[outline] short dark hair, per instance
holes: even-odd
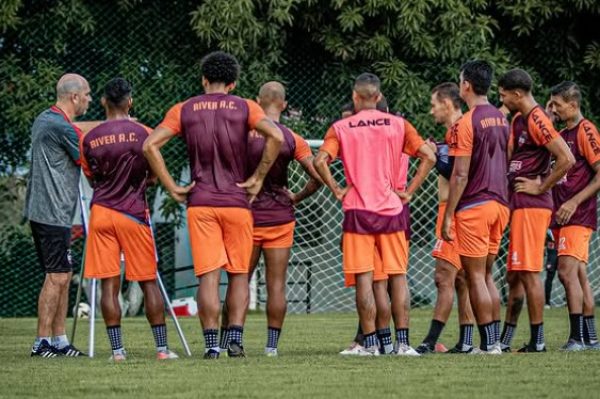
[[[469,82],[473,88],[474,93],[478,95],[486,95],[491,86],[493,78],[493,68],[489,62],[481,60],[473,60],[467,62],[461,66],[460,71],[463,77],[463,80]]]
[[[131,97],[133,89],[132,85],[129,81],[121,77],[117,77],[110,80],[105,86],[103,95],[105,98],[111,105],[119,107],[125,105],[124,103]]]
[[[498,86],[504,89],[509,90],[522,90],[528,93],[532,91],[533,85],[533,81],[530,75],[526,71],[522,69],[517,68],[508,71],[502,76],[500,78],[498,82]]]
[[[348,102],[350,103],[347,103],[342,106],[340,111],[341,113],[350,112],[354,113],[354,111],[355,111],[353,102]]]
[[[571,81],[564,81],[556,85],[551,88],[551,96],[560,96],[564,101],[568,102],[575,101],[580,107],[582,99],[582,95],[581,91],[579,87],[575,82]]]
[[[460,96],[459,89],[458,85],[452,82],[445,82],[435,86],[432,90],[432,94],[436,95],[438,100],[443,100],[447,99],[451,100],[452,104],[456,109],[460,109],[462,104]]]
[[[240,71],[240,66],[237,59],[232,55],[228,53],[220,51],[216,51],[208,54],[201,59],[201,72],[203,77],[208,80],[209,83],[223,83],[227,85],[234,83],[238,79]]]
[[[380,93],[381,83],[379,78],[375,74],[369,73],[363,73],[356,77],[354,84],[354,91],[358,93],[362,98],[370,98]]]

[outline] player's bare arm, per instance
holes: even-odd
[[[328,153],[323,151],[320,151],[314,160],[314,165],[315,169],[325,184],[334,195],[338,201],[342,201],[348,191],[350,187],[345,187],[343,188],[339,186],[333,177],[329,168],[329,164],[331,159]]]
[[[551,189],[559,180],[563,178],[571,167],[575,164],[575,160],[568,146],[562,137],[557,137],[545,145],[545,146],[557,161],[551,173],[546,179],[542,181],[539,179],[531,179],[524,177],[516,177],[515,192],[518,192],[533,195],[540,195]]]
[[[165,188],[175,200],[182,203],[186,201],[188,193],[195,184],[195,181],[186,186],[178,186],[168,171],[160,150],[175,134],[171,130],[161,127],[157,127],[145,141],[143,147],[144,156],[146,157],[153,172]]]
[[[595,173],[595,175],[587,186],[572,198],[564,203],[562,205],[556,213],[556,219],[559,224],[563,225],[568,223],[580,204],[589,198],[597,194],[600,189],[600,162],[596,162],[592,167]]]
[[[244,182],[237,185],[246,189],[249,197],[249,201],[253,202],[261,189],[265,178],[267,174],[277,157],[284,139],[281,131],[269,118],[263,118],[255,127],[256,131],[265,138],[265,145],[260,163],[251,176]]]
[[[419,189],[436,162],[436,156],[434,151],[426,141],[418,150],[416,157],[419,159],[419,164],[417,170],[406,191],[407,192],[396,192],[398,196],[402,199],[403,203],[408,203],[412,197],[413,194]]]
[[[294,205],[296,205],[302,201],[316,192],[323,184],[323,182],[321,178],[314,168],[314,157],[310,156],[302,159],[298,161],[304,170],[310,177],[304,187],[297,193],[289,192],[290,197]]]
[[[455,158],[453,172],[450,181],[448,200],[446,210],[444,216],[442,228],[442,236],[445,241],[453,241],[454,239],[450,232],[451,223],[459,201],[467,185],[469,178],[469,170],[471,162],[471,156],[456,156]]]

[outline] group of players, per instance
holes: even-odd
[[[231,357],[244,357],[243,335],[249,295],[249,281],[262,253],[266,267],[268,328],[265,355],[275,357],[286,311],[286,276],[295,225],[294,206],[325,184],[342,204],[344,215],[342,245],[345,283],[355,287],[359,327],[356,343],[342,354],[371,355],[394,353],[413,357],[432,352],[449,315],[457,288],[461,329],[460,340],[452,353],[499,353],[509,351],[518,316],[517,305],[526,295],[531,324],[531,340],[520,352],[545,352],[543,325],[544,297],[540,279],[546,230],[552,222],[559,247],[559,276],[566,289],[572,329],[566,351],[600,347],[595,333],[593,299],[586,275],[587,247],[596,222],[595,193],[600,189],[598,131],[580,112],[581,93],[574,83],[567,82],[554,87],[549,110],[568,126],[559,135],[547,115],[531,96],[532,80],[523,70],[511,70],[499,80],[500,98],[513,116],[510,127],[505,115],[486,100],[494,75],[488,62],[470,61],[461,67],[460,84],[444,83],[433,89],[431,103],[434,120],[448,129],[445,143],[426,142],[405,118],[388,113],[377,76],[365,72],[355,79],[350,113],[331,126],[315,159],[306,141],[279,122],[286,105],[285,90],[279,82],[269,82],[260,87],[257,102],[231,95],[241,70],[236,58],[218,51],[204,57],[201,64],[203,93],[174,105],[154,131],[128,116],[133,103],[131,83],[119,77],[107,82],[101,102],[106,111],[106,121],[79,125],[85,133],[80,134],[78,159],[94,190],[85,256],[85,277],[102,279],[102,309],[114,361],[125,361],[118,300],[121,253],[125,260],[127,280],[140,281],[144,292],[146,315],[152,327],[158,359],[172,359],[178,356],[168,349],[163,302],[156,283],[157,264],[145,191],[157,178],[174,199],[187,205],[187,218],[195,273],[199,282],[197,298],[205,343],[204,358],[215,359],[224,353]],[[439,173],[439,213],[434,256],[437,260],[435,274],[438,297],[429,334],[415,350],[409,344],[409,291],[407,282],[410,218],[407,205],[434,166]],[[503,232],[511,220],[508,271],[510,294],[504,330],[500,335],[500,299],[491,274]],[[192,182],[182,186],[170,175],[160,151],[175,135],[185,140]],[[46,249],[52,244],[34,231],[38,253],[48,275],[69,269]],[[296,159],[310,177],[299,193],[288,191],[288,165]],[[51,357],[61,354],[39,328],[32,355]],[[339,186],[328,167],[338,156],[344,165],[346,187]],[[219,287],[222,269],[227,272],[228,284],[224,307],[220,306]],[[415,175],[408,181],[408,157],[420,158]],[[477,322],[482,340],[478,349],[473,346],[473,320]],[[392,345],[390,318],[394,318],[396,345]],[[71,344],[68,356],[82,355]],[[462,116],[461,99],[470,110]],[[64,97],[75,103],[81,100],[75,95]]]

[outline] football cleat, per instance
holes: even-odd
[[[435,347],[427,343],[423,342],[414,350],[421,355],[430,354],[436,353],[435,352]]]
[[[408,345],[404,344],[398,344],[396,347],[396,351],[395,351],[397,356],[415,356],[413,357],[421,356],[417,351]]]
[[[31,353],[31,357],[36,357],[38,356],[44,358],[54,358],[60,355],[57,349],[50,345],[47,340],[42,340],[39,345],[37,349],[32,349]]]
[[[220,351],[212,349],[209,349],[209,350],[205,352],[203,358],[206,359],[218,359],[220,355]]]
[[[546,352],[546,349],[544,344],[540,345],[539,348],[537,344],[530,345],[532,344],[527,344],[517,351],[519,353],[541,353]]]
[[[265,355],[268,357],[276,357],[278,356],[278,352],[277,348],[272,348],[266,347],[265,350]]]
[[[466,354],[470,353],[474,350],[473,346],[463,345],[465,344],[459,344],[457,343],[453,348],[449,349],[446,353],[453,354]]]
[[[561,347],[561,351],[572,352],[576,352],[585,350],[585,345],[580,341],[570,338],[567,342],[566,344]]]
[[[237,358],[244,358],[246,357],[245,352],[243,346],[236,342],[230,342],[229,347],[227,351],[228,355],[228,357]]]
[[[355,342],[353,342],[348,348],[344,350],[339,353],[341,355],[358,355],[360,351],[364,349],[365,348],[361,345]]]
[[[158,351],[157,354],[157,360],[165,360],[178,359],[179,357],[176,353],[171,351],[167,349],[166,351]]]

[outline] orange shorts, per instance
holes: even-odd
[[[343,247],[343,269],[345,276],[345,285],[348,287],[355,285],[355,274],[369,272],[373,272],[373,281],[381,281],[387,279],[389,274],[406,274],[408,266],[408,242],[404,231],[399,232],[383,234],[361,234],[344,232],[342,245]]]
[[[593,230],[588,227],[576,225],[568,225],[570,226],[561,227],[553,230],[555,242],[558,242],[558,256],[571,256],[584,263],[588,263],[589,255],[589,244]]]
[[[253,238],[254,246],[265,248],[291,248],[293,245],[294,230],[295,226],[295,221],[294,221],[281,225],[262,227],[254,227],[253,232]]]
[[[497,254],[499,250],[501,239],[509,219],[509,209],[505,206],[495,201],[491,200],[459,211],[455,213],[457,252],[462,256],[471,257],[484,257],[490,254]]]
[[[550,209],[538,208],[525,208],[513,210],[510,221],[509,244],[507,267],[508,272],[516,271],[537,272],[541,272],[543,268],[546,234],[551,220],[552,212]]]
[[[189,234],[195,273],[198,276],[223,267],[230,273],[248,273],[253,244],[253,221],[251,211],[243,208],[229,207],[198,207],[194,206],[187,209]]]
[[[125,261],[125,276],[128,281],[144,281],[156,279],[157,271],[157,265],[154,244],[150,227],[142,222],[126,214],[98,205],[92,205],[89,229],[89,234],[86,245],[84,277],[102,279],[121,275],[121,253],[123,253]]]
[[[461,264],[460,257],[457,251],[456,245],[457,247],[456,241],[450,242],[445,241],[442,239],[441,230],[443,222],[443,219],[447,203],[442,201],[439,205],[438,214],[436,225],[436,242],[432,254],[433,258],[445,260],[457,269],[461,271]],[[455,236],[455,223],[452,223],[451,228],[451,234]]]

